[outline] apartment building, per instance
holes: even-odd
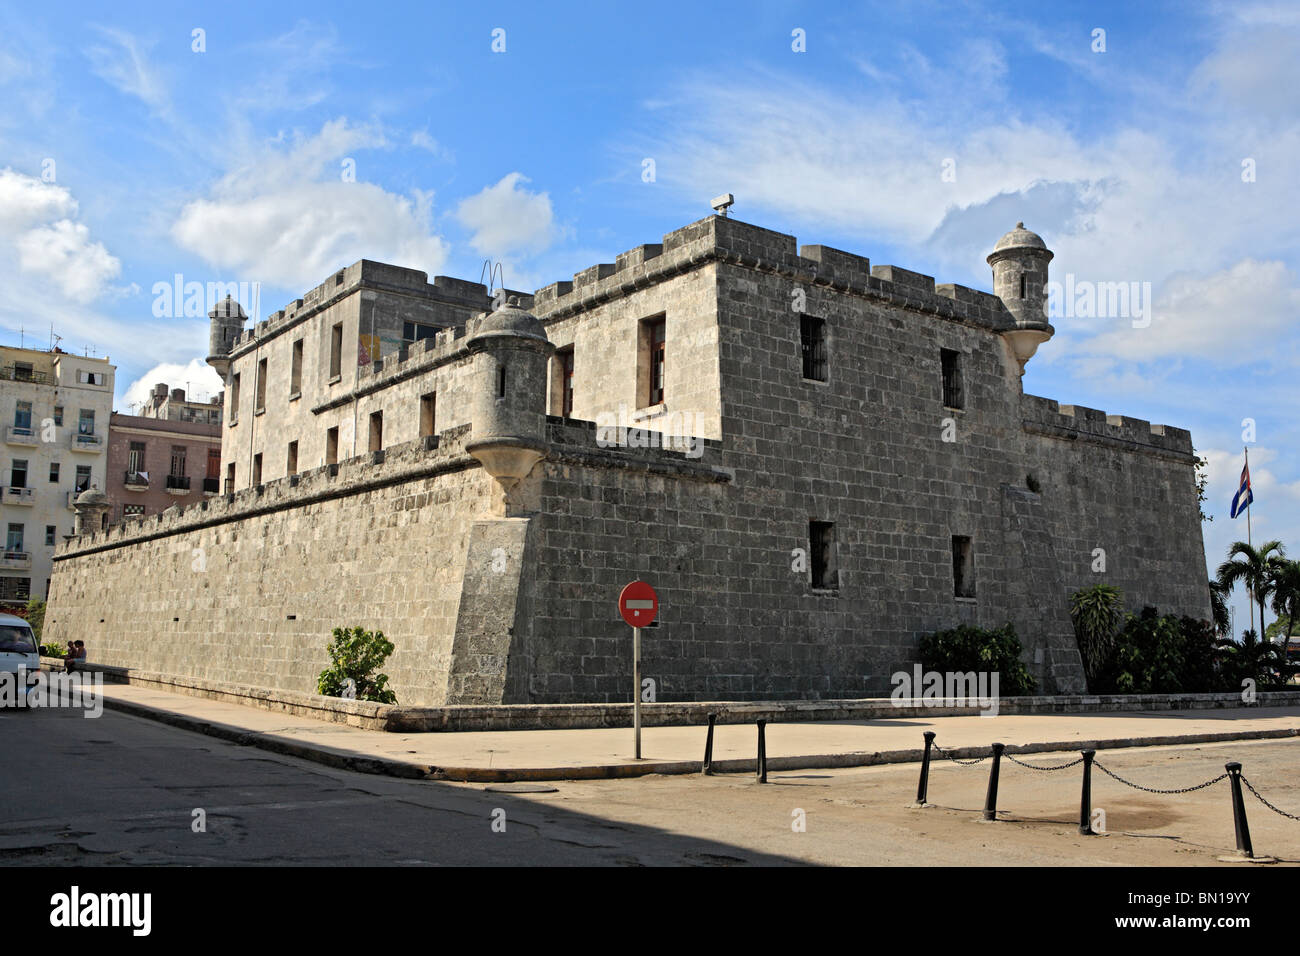
[[[105,489],[111,504],[109,524],[138,519],[161,512],[174,505],[184,505],[220,491],[222,397],[218,395],[210,402],[188,402],[184,389],[169,389],[165,383],[156,384],[140,415],[111,414],[109,429],[108,482]]]
[[[105,485],[107,433],[112,406],[115,368],[106,358],[71,355],[58,349],[42,350],[0,346],[0,416],[3,420],[4,454],[0,475],[0,525],[5,535],[5,548],[0,564],[0,604],[25,604],[30,597],[46,598],[55,543],[73,530],[72,502],[76,495],[93,485],[102,489]]]

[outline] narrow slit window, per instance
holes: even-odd
[[[972,540],[969,536],[952,536],[952,560],[954,584],[954,596],[961,598],[972,598],[976,597],[975,588],[974,560]]]
[[[802,374],[804,379],[823,382],[827,381],[827,365],[825,321],[817,317],[801,315],[801,338]]]
[[[809,521],[809,531],[811,583],[813,588],[828,590],[838,589],[838,575],[836,557],[835,525],[829,522]]]
[[[942,349],[941,354],[942,382],[942,400],[945,407],[957,409],[964,408],[964,400],[961,367],[961,353],[954,350]]]

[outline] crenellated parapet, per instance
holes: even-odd
[[[557,320],[589,309],[712,262],[728,263],[783,277],[795,283],[888,302],[904,308],[1000,332],[1015,329],[1015,319],[997,296],[955,284],[935,285],[934,278],[890,265],[871,265],[869,258],[821,245],[798,246],[795,237],[727,217],[710,216],[664,235],[661,243],[642,245],[618,255],[613,263],[600,263],[575,274],[572,279],[553,283],[536,291],[532,310],[545,321]]]
[[[1190,432],[1184,429],[1121,415],[1111,415],[1104,411],[1076,405],[1060,405],[1054,400],[1026,394],[1021,399],[1022,426],[1026,432],[1069,441],[1080,440],[1112,445],[1130,450],[1149,451],[1190,463],[1194,454]]]

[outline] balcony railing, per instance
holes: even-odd
[[[136,488],[147,489],[149,485],[149,481],[148,477],[141,473],[136,471],[127,470],[124,474],[124,485],[128,488]]]
[[[49,379],[48,373],[14,366],[0,367],[0,379],[11,381],[38,384],[47,384]]]
[[[166,476],[166,488],[169,492],[182,494],[187,493],[191,490],[191,481],[190,476],[178,475],[169,475]]]
[[[34,502],[34,492],[33,488],[9,486],[4,488],[3,499],[4,503],[10,505],[26,505],[31,506]]]
[[[24,570],[31,568],[31,557],[30,553],[24,551],[8,550],[4,550],[2,559],[0,557],[0,567],[13,570]]]
[[[220,479],[216,477],[205,477],[203,480],[203,491],[207,494],[216,494],[220,493]]]
[[[104,440],[102,435],[79,433],[73,437],[72,446],[72,451],[98,452],[102,450]]]
[[[10,444],[29,446],[35,446],[39,444],[39,439],[33,428],[14,425],[7,428],[6,433],[6,441]]]

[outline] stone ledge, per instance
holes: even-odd
[[[553,704],[459,705],[443,707],[416,707],[351,701],[288,690],[262,688],[90,663],[78,669],[103,674],[106,682],[146,685],[174,692],[367,729],[394,732],[438,732],[561,729],[625,728],[632,724],[632,704]],[[926,706],[914,700],[898,707],[889,697],[854,700],[685,702],[647,704],[642,707],[642,726],[704,726],[710,713],[722,724],[750,723],[760,719],[772,722],[893,719],[978,715],[981,709],[974,706]],[[1072,695],[1007,698],[999,702],[999,715],[1072,713],[1147,712],[1240,708],[1242,704],[1239,693],[1213,694]],[[1300,690],[1259,693],[1257,707],[1300,706]],[[42,658],[43,667],[62,671],[62,659]]]

